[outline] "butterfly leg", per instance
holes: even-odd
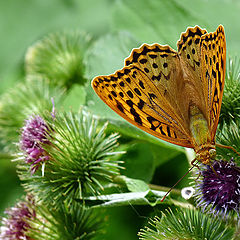
[[[215,175],[219,178],[219,176],[211,164],[210,166]]]
[[[201,171],[198,165],[196,163],[195,165],[196,158],[192,160],[191,163],[192,166],[198,168],[199,173],[197,177],[194,181],[196,182],[200,177],[201,175]]]
[[[240,156],[240,153],[236,151],[236,149],[231,146],[224,145],[216,143],[216,146],[223,148],[230,149]]]

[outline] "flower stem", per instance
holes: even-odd
[[[163,191],[167,192],[170,188],[168,187],[151,184],[149,184],[147,185],[151,188],[150,189],[154,190]],[[178,189],[172,189],[171,192],[173,195],[181,195],[181,191]]]

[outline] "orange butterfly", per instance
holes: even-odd
[[[208,34],[206,30],[196,26],[193,28],[188,28],[185,33],[182,33],[181,37],[177,44],[178,48],[178,52],[166,45],[164,46],[157,44],[150,45],[144,44],[139,48],[133,50],[129,57],[125,59],[125,67],[108,76],[99,76],[93,79],[92,86],[95,91],[104,102],[117,113],[125,119],[139,128],[161,139],[174,144],[194,149],[196,153],[196,159],[204,164],[210,164],[211,159],[215,159],[216,151],[215,136],[218,123],[224,87],[226,60],[226,43],[223,25],[220,25],[215,32]]]

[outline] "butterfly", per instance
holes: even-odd
[[[211,160],[215,158],[216,154],[216,148],[215,137],[218,124],[221,106],[224,87],[226,63],[226,40],[223,26],[219,25],[215,32],[208,32],[198,26],[187,28],[186,32],[182,33],[180,39],[177,43],[178,51],[173,50],[170,46],[166,45],[153,44],[153,45],[144,44],[139,48],[133,49],[129,57],[125,58],[125,66],[113,74],[106,76],[98,76],[93,79],[92,86],[99,97],[112,109],[123,118],[137,127],[158,138],[177,145],[194,149],[196,153],[196,160],[204,164],[211,165]]]

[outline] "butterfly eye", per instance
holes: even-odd
[[[216,157],[216,150],[215,149],[211,149],[209,150],[210,158],[213,159]]]

